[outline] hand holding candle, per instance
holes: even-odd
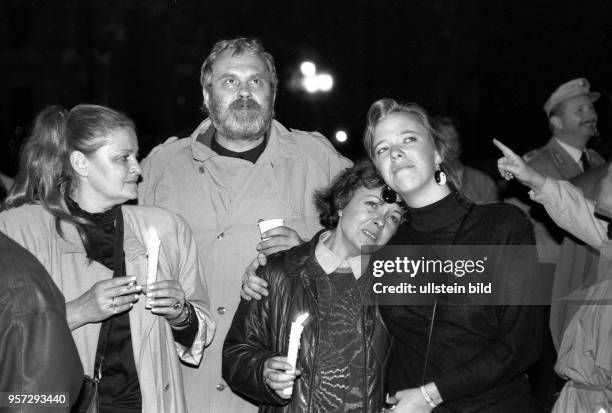
[[[145,241],[147,252],[147,289],[156,282],[157,278],[157,272],[159,253],[160,243],[156,230],[150,227],[146,234]],[[149,299],[147,296],[146,304],[146,308],[150,309]]]
[[[303,324],[308,317],[309,317],[309,313],[304,313],[297,317],[297,318],[291,325],[290,335],[289,340],[289,345],[287,357],[287,361],[293,368],[289,371],[286,372],[290,374],[295,374],[296,365],[298,352],[300,344],[301,336],[304,328]],[[292,387],[283,389],[283,393],[286,395],[292,395]]]

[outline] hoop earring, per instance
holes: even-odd
[[[384,185],[381,191],[381,198],[387,203],[393,203],[397,202],[397,193],[391,188],[387,185]]]
[[[442,170],[439,164],[436,164],[436,170],[434,174],[434,178],[437,184],[441,186],[442,186],[446,185],[447,181],[447,177],[446,173]]]

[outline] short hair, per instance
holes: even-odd
[[[263,44],[259,39],[253,38],[240,37],[235,39],[223,40],[218,41],[213,47],[210,53],[201,66],[200,82],[202,87],[207,88],[212,82],[212,76],[213,66],[220,54],[226,51],[231,51],[231,56],[240,56],[246,54],[254,54],[259,56],[265,61],[270,77],[273,92],[275,94],[278,81],[274,60],[271,54],[264,49]]]
[[[350,201],[358,188],[363,187],[368,189],[381,188],[386,184],[378,174],[371,160],[367,159],[361,159],[351,167],[338,174],[327,188],[315,192],[314,199],[316,207],[319,213],[319,220],[322,226],[327,229],[332,229],[337,227],[339,220],[338,212],[346,206]]]
[[[374,158],[373,145],[374,131],[379,122],[391,114],[398,113],[404,113],[411,116],[424,128],[442,159],[440,167],[443,171],[447,173],[450,182],[456,185],[457,179],[456,171],[449,165],[447,160],[453,159],[453,150],[449,143],[440,137],[426,111],[419,105],[415,103],[400,103],[390,98],[383,98],[373,103],[370,107],[367,114],[367,122],[363,142],[366,153],[372,159]]]

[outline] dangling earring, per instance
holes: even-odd
[[[342,217],[343,211],[344,210],[340,209],[338,211],[338,216],[341,217]]]
[[[447,177],[445,172],[441,170],[440,164],[436,164],[436,170],[434,174],[434,176],[435,180],[438,185],[443,186],[447,183]]]
[[[387,203],[393,203],[397,202],[397,193],[391,188],[387,185],[384,185],[381,191],[381,198]]]

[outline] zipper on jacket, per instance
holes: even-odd
[[[311,285],[307,285],[306,287],[313,301],[314,306],[313,307],[316,312],[317,320],[316,324],[317,326],[315,346],[313,360],[312,372],[311,377],[311,383],[308,396],[308,412],[311,412],[312,410],[314,391],[314,386],[317,374],[316,370],[318,357],[318,350],[320,338],[320,314],[318,305],[318,301],[315,296],[312,290]]]

